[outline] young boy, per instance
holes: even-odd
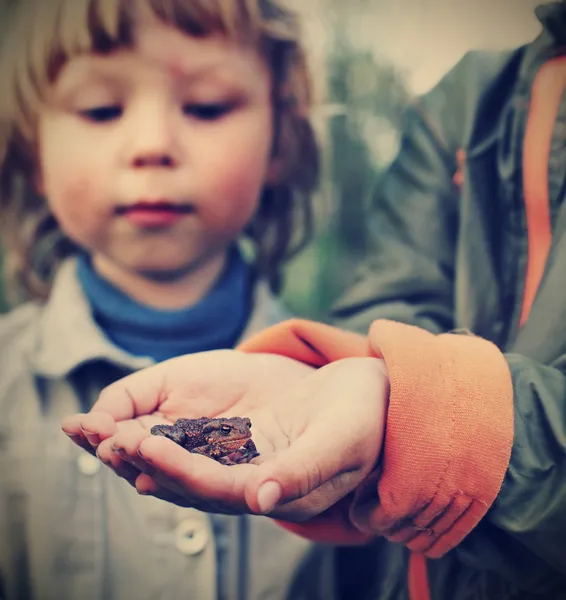
[[[103,386],[130,372],[180,354],[232,347],[247,336],[288,316],[274,296],[283,262],[309,232],[310,195],[317,181],[318,151],[309,121],[309,80],[295,17],[274,0],[202,1],[198,0],[148,1],[57,0],[14,4],[2,56],[0,233],[12,286],[23,287],[31,301],[0,319],[0,598],[142,600],[285,598],[292,572],[310,545],[265,519],[207,515],[192,509],[138,496],[134,490],[60,436],[59,419],[90,407]],[[245,260],[237,242],[244,237],[252,244],[253,259]]]
[[[267,330],[241,345],[240,352],[186,358],[135,374],[106,389],[91,414],[72,418],[63,424],[67,433],[80,435],[80,424],[98,432],[97,453],[103,460],[111,460],[113,446],[137,472],[137,490],[157,494],[164,488],[188,491],[201,502],[222,500],[226,509],[265,514],[287,521],[284,526],[306,537],[336,545],[316,552],[303,577],[318,575],[311,596],[395,600],[509,600],[566,598],[566,338],[564,306],[566,243],[564,128],[566,76],[566,2],[543,6],[537,11],[546,30],[535,42],[510,53],[471,53],[408,112],[400,153],[384,180],[374,208],[377,249],[369,262],[368,277],[353,290],[337,313],[353,327],[370,331],[367,337],[310,322],[291,321]],[[173,418],[171,402],[188,382],[202,387],[220,410],[251,417],[262,462],[205,470],[204,458],[190,455],[170,442],[127,428],[133,412]],[[241,392],[234,401],[213,381],[234,382],[236,364]],[[202,400],[186,397],[184,411],[202,407]],[[287,385],[268,383],[284,377]]]

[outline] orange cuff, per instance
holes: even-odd
[[[447,334],[437,336],[415,327],[382,320],[373,323],[368,338],[318,323],[294,319],[263,331],[240,346],[241,351],[277,353],[320,367],[333,361],[352,356],[372,356],[385,359],[391,386],[384,447],[379,468],[357,491],[349,506],[349,519],[335,520],[332,528],[327,527],[333,516],[329,511],[306,523],[285,526],[311,539],[336,543],[358,543],[377,533],[430,557],[439,557],[457,545],[482,519],[497,496],[509,462],[513,438],[513,388],[507,364],[501,352],[491,343],[474,336]],[[329,539],[319,540],[325,530]]]

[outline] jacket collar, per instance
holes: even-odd
[[[503,140],[509,140],[514,134],[522,135],[521,131],[512,131],[518,125],[516,120],[517,112],[524,114],[529,101],[531,87],[538,70],[547,60],[566,53],[566,2],[555,2],[553,3],[540,5],[535,9],[535,13],[542,26],[542,31],[533,41],[507,54],[506,62],[497,78],[483,94],[475,116],[475,127],[471,133],[467,155],[470,158],[479,157]],[[510,79],[514,82],[511,87],[508,83]]]
[[[545,37],[551,38],[556,45],[562,46],[566,46],[566,2],[558,1],[539,5],[535,10],[535,14],[543,26]]]

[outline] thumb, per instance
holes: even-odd
[[[138,416],[153,413],[159,405],[164,395],[163,389],[167,372],[173,365],[167,361],[127,376],[111,384],[103,389],[90,412],[99,412],[108,414],[116,421],[136,418]]]
[[[104,389],[92,408],[92,412],[103,412],[111,415],[116,422],[155,412],[172,395],[182,395],[189,387],[218,380],[220,374],[230,379],[229,375],[234,369],[234,361],[239,359],[239,354],[229,350],[217,350],[176,357],[133,373],[113,383]]]
[[[288,448],[278,453],[275,457],[260,464],[246,485],[246,501],[253,512],[264,514],[271,512],[276,506],[293,501],[302,501],[299,512],[307,519],[325,510],[353,490],[361,479],[364,465],[362,457],[356,449],[352,449],[349,440],[328,434],[328,430],[321,426],[315,426],[300,437]]]

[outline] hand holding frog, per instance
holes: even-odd
[[[236,351],[216,351],[177,358],[125,378],[106,388],[90,414],[70,417],[62,426],[77,444],[87,447],[135,485],[139,492],[152,494],[177,504],[214,512],[245,513],[268,513],[274,517],[298,521],[308,519],[322,512],[355,489],[374,468],[381,449],[388,397],[388,380],[383,361],[373,358],[350,358],[337,361],[316,370],[299,362],[281,356],[243,353]],[[179,418],[194,419],[202,417],[249,417],[253,425],[253,438],[260,455],[249,464],[223,465],[204,456],[190,452],[163,436],[151,436],[149,429],[155,425],[172,424]]]

